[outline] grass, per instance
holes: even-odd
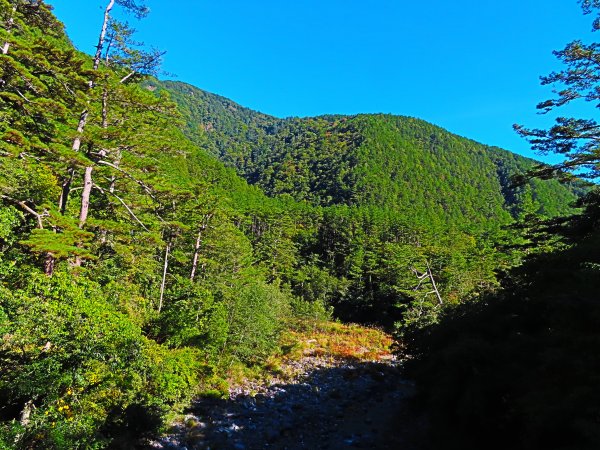
[[[322,356],[338,360],[369,361],[377,361],[391,358],[391,352],[390,348],[393,342],[392,337],[380,330],[352,324],[343,324],[338,322],[328,321],[293,327],[282,336],[282,358],[290,360],[299,359],[304,356]]]
[[[229,367],[227,373],[227,382],[232,386],[244,384],[248,381],[261,383],[269,380],[278,379],[282,381],[294,379],[298,375],[297,368],[291,367],[290,363],[308,357],[319,357],[327,361],[367,362],[388,360],[392,358],[391,346],[394,340],[389,335],[378,329],[352,324],[344,324],[333,321],[314,321],[308,322],[304,320],[290,323],[289,329],[282,333],[278,349],[268,358],[263,363],[249,367],[241,363],[232,363]]]

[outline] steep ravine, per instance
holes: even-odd
[[[151,443],[151,448],[176,450],[209,449],[328,449],[354,448],[418,450],[426,448],[423,440],[425,421],[411,411],[410,400],[414,392],[412,384],[402,378],[402,363],[390,357],[375,361],[354,362],[329,356],[319,356],[308,352],[301,359],[287,362],[286,370],[292,370],[297,374],[292,380],[282,381],[276,378],[261,384],[249,382],[232,388],[228,400],[200,399],[188,410],[184,422],[175,425],[173,433]]]

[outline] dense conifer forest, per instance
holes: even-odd
[[[282,332],[334,320],[376,326],[394,334],[398,353],[411,358],[409,371],[418,384],[420,405],[428,411],[435,433],[449,445],[481,447],[481,439],[504,430],[517,430],[494,442],[514,448],[589,448],[598,443],[595,355],[598,275],[597,190],[583,179],[594,179],[598,164],[595,143],[596,123],[564,120],[548,132],[518,128],[537,148],[549,150],[554,141],[574,165],[549,166],[454,135],[419,119],[381,114],[281,119],[262,114],[184,83],[158,80],[161,53],[137,46],[132,29],[110,16],[118,8],[142,18],[148,12],[141,1],[108,1],[95,56],[76,51],[48,4],[40,0],[0,0],[0,358],[0,448],[131,448],[158,434],[196,395],[226,396],[231,369],[267,371],[266,360],[281,349]],[[596,47],[568,49],[558,55],[573,65],[573,55],[595,59]],[[563,73],[548,82],[563,82],[577,91],[594,90]],[[577,436],[564,444],[555,435],[557,422]],[[578,164],[592,171],[567,177],[565,170]],[[565,98],[543,103],[542,108],[559,107],[569,99]],[[560,391],[566,383],[575,389],[568,398]],[[599,5],[583,2],[590,12]],[[545,399],[556,397],[550,410]],[[556,175],[564,180],[541,180]]]

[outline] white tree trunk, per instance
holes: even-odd
[[[197,269],[199,257],[199,252],[201,244],[202,228],[198,233],[195,245],[193,259],[192,264],[192,268],[190,276],[190,280],[193,282],[195,278],[195,276]]]
[[[102,52],[106,36],[108,25],[110,18],[110,14],[116,0],[110,0],[105,10],[103,23],[99,37],[99,40],[96,49],[96,53],[94,59],[94,63],[93,67],[95,71],[98,69],[100,62],[102,58]]]
[[[159,303],[158,308],[158,312],[160,313],[162,309],[163,305],[164,294],[166,282],[166,278],[168,269],[168,260],[171,246],[171,242],[168,242],[166,247],[164,261],[163,274],[161,283]]]
[[[79,220],[79,228],[83,228],[87,220],[89,209],[90,197],[92,186],[93,188],[92,175],[93,167],[86,167],[84,174],[84,183],[81,200],[81,206]],[[82,259],[80,256],[76,256],[74,266],[79,268],[82,264]]]
[[[203,222],[199,229],[194,249],[194,253],[192,263],[192,269],[190,275],[190,279],[192,282],[194,281],[198,265],[202,234],[206,229],[208,225],[208,221],[212,218],[213,214],[212,213],[204,216]]]
[[[90,197],[91,191],[93,184],[92,179],[92,175],[93,167],[90,166],[85,168],[84,179],[84,184],[83,188],[81,206],[79,220],[79,228],[83,228],[87,220],[88,215],[89,211]]]
[[[14,23],[14,17],[16,14],[17,9],[17,5],[15,4],[12,9],[12,13],[6,25],[6,31],[9,35],[12,31],[12,30]],[[9,54],[8,53],[10,46],[10,42],[6,41],[3,45],[1,50],[3,55]]]
[[[75,138],[72,146],[72,150],[78,152],[81,146],[81,138],[87,122],[88,115],[89,113],[87,109],[81,113],[80,118],[78,125],[76,138]]]
[[[435,293],[437,297],[440,304],[440,305],[444,303],[440,293],[438,289],[432,272],[430,266],[429,262],[427,260],[427,272],[433,287]]]

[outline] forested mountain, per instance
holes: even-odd
[[[271,196],[286,194],[297,200],[305,200],[314,205],[329,206],[334,205],[367,206],[392,210],[409,223],[442,229],[456,226],[480,230],[497,227],[524,213],[536,213],[548,216],[554,216],[571,212],[570,204],[582,190],[563,186],[556,181],[544,182],[536,179],[521,187],[512,188],[511,177],[526,171],[536,165],[534,161],[494,147],[486,146],[452,134],[436,126],[415,118],[387,115],[328,116],[302,119],[278,119],[250,110],[221,97],[180,82],[163,82],[159,85],[169,91],[184,117],[186,135],[231,167],[252,184],[260,187]]]
[[[600,126],[595,118],[598,110],[588,116],[574,117],[569,114],[588,114],[586,108],[563,108],[567,105],[583,106],[587,102],[599,109],[600,85],[600,45],[597,39],[587,42],[576,39],[554,53],[561,63],[560,69],[541,77],[541,83],[552,87],[551,95],[536,105],[539,112],[557,112],[553,125],[543,129],[531,129],[515,124],[515,129],[530,142],[534,150],[561,155],[561,161],[551,166],[538,167],[528,172],[528,176],[569,180],[576,176],[593,182],[592,189],[577,202],[581,209],[577,215],[551,220],[527,220],[528,234],[538,251],[527,256],[523,263],[507,272],[497,292],[446,310],[437,323],[408,333],[412,354],[410,372],[419,389],[418,403],[427,410],[431,425],[432,447],[450,449],[517,449],[590,450],[600,448],[600,396],[597,389],[600,358],[596,350],[600,341],[600,330],[597,325],[600,317],[600,204]],[[592,15],[593,31],[600,30],[600,2],[580,0],[583,13]]]
[[[292,297],[267,280],[267,271],[256,258],[248,229],[251,221],[234,197],[259,205],[266,197],[195,146],[180,132],[174,103],[139,86],[154,56],[130,49],[124,25],[109,21],[109,7],[95,58],[76,51],[46,3],[2,0],[0,4],[0,39],[3,43],[0,58],[0,448],[100,448],[116,444],[128,449],[145,433],[153,433],[172,409],[203,389],[225,389],[220,367],[260,360],[274,347],[284,319],[292,315]],[[136,15],[145,12],[136,2],[110,2],[109,6],[130,8]]]
[[[141,18],[148,12],[141,1],[108,1],[94,57],[77,51],[44,1],[0,0],[0,307],[0,448],[132,448],[146,434],[156,432],[170,414],[200,392],[221,395],[228,390],[224,374],[235,365],[259,367],[277,346],[280,331],[294,322],[335,317],[398,329],[435,323],[443,309],[498,289],[498,272],[519,263],[531,242],[520,230],[501,227],[535,212],[550,216],[567,212],[575,191],[553,183],[510,188],[510,176],[533,165],[529,160],[458,137],[417,119],[380,115],[334,116],[306,119],[275,119],[181,83],[157,82],[153,77],[160,54],[139,49],[128,26],[110,17],[116,7]]]

